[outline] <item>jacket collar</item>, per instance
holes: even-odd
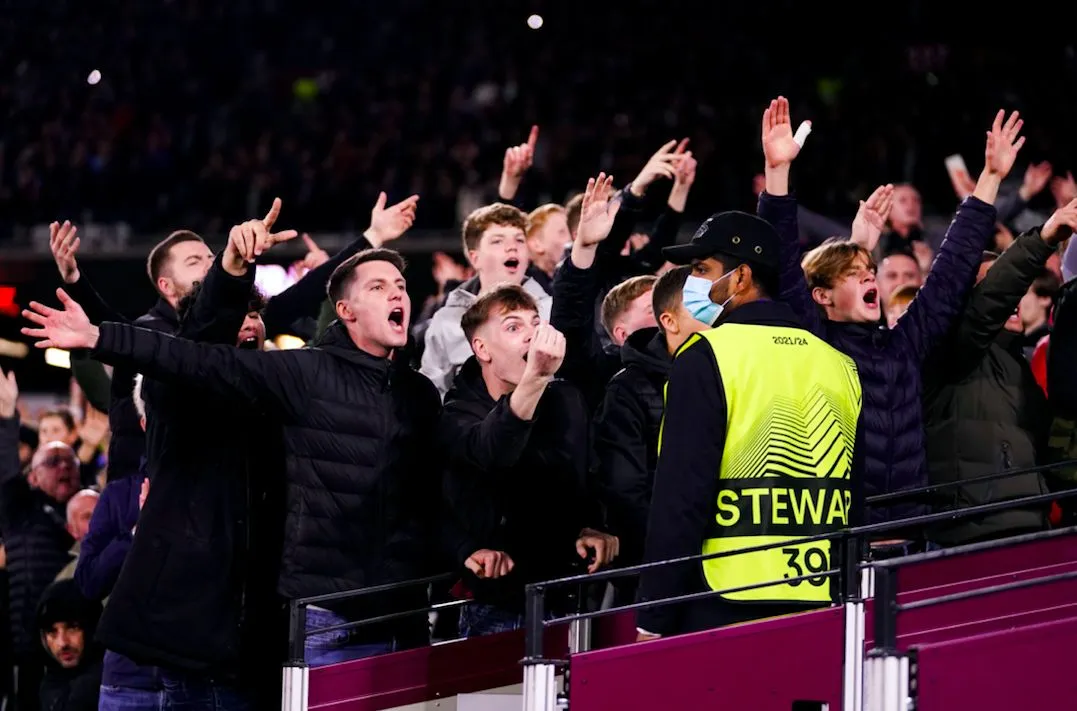
[[[176,311],[162,296],[158,300],[148,313],[153,318],[164,322],[178,329],[179,323],[179,318]]]
[[[672,366],[672,358],[668,352],[665,337],[656,326],[637,330],[630,335],[621,349],[621,359],[624,366],[636,365],[646,372],[662,376],[667,376]]]
[[[388,358],[378,357],[359,349],[352,340],[345,326],[336,320],[315,343],[314,347],[336,357],[354,364],[368,370],[374,371],[383,375],[387,378],[393,367],[393,361]]]
[[[768,299],[759,299],[726,311],[716,325],[716,327],[726,323],[734,323],[797,328],[804,328],[789,305]]]

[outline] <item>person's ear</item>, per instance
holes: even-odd
[[[477,269],[478,250],[474,249],[468,249],[466,253],[469,262],[472,267],[473,268]]]
[[[668,312],[663,312],[659,315],[658,320],[659,324],[666,333],[676,335],[680,333],[679,323],[672,313]]]
[[[813,299],[819,306],[833,306],[833,302],[831,290],[820,287],[814,287],[811,293]]]
[[[335,311],[339,319],[343,322],[354,322],[357,320],[355,315],[349,304],[344,299],[336,302],[335,307]]]
[[[483,338],[476,336],[472,340],[471,345],[473,352],[480,364],[489,364],[492,360],[489,350]]]
[[[628,336],[627,330],[620,324],[614,326],[611,336],[615,344],[620,345],[624,343]]]
[[[35,470],[31,469],[27,476],[27,481],[30,487],[33,489],[39,488],[40,480]]]

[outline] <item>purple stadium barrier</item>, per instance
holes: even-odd
[[[955,709],[1053,709],[1072,708],[1077,695],[1077,676],[1071,669],[1077,631],[1077,618],[1069,618],[920,646],[918,653],[917,711],[951,711]]]
[[[511,685],[522,682],[523,631],[474,638],[317,668],[310,671],[309,708],[337,711],[373,711]],[[567,625],[547,629],[544,647],[557,657],[567,654]]]
[[[756,711],[789,711],[794,700],[829,702],[831,709],[840,708],[843,653],[843,610],[832,608],[649,642],[576,654],[570,658],[572,711],[638,708],[713,711],[749,709]]]

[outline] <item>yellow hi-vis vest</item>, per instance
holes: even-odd
[[[697,335],[712,347],[724,388],[727,421],[716,506],[701,551],[706,554],[777,543],[788,543],[765,551],[703,560],[703,572],[710,589],[719,590],[824,572],[831,568],[831,542],[796,543],[797,538],[837,531],[848,526],[851,502],[850,474],[862,395],[858,373],[853,360],[802,329],[742,324],[725,324]],[[830,602],[830,578],[820,576],[721,596],[727,600],[749,602]]]

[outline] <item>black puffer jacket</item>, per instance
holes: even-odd
[[[619,537],[621,544],[620,563],[630,565],[641,561],[654,474],[658,457],[658,440],[663,412],[663,392],[672,363],[663,334],[655,327],[634,332],[620,349],[624,368],[610,380],[603,400],[595,416],[594,426],[597,478],[611,533]]]
[[[432,443],[441,401],[431,383],[420,374],[357,349],[343,326],[335,322],[313,348],[272,352],[242,351],[230,346],[203,345],[120,324],[103,323],[94,357],[107,363],[128,365],[157,380],[197,385],[229,399],[249,403],[282,426],[286,474],[286,520],[278,591],[288,599],[347,590],[420,577],[429,570],[429,530],[437,502],[438,470]],[[339,613],[353,617],[413,603],[396,594],[391,599],[327,605]]]
[[[930,483],[937,484],[970,479],[1002,471],[1024,469],[1042,463],[1051,419],[1049,406],[1022,353],[1023,336],[1002,329],[1054,250],[1034,231],[1021,235],[991,267],[983,281],[976,286],[947,346],[930,358],[924,372],[924,414]],[[939,528],[932,535],[932,541],[954,545],[1045,528],[1044,507],[1032,509],[1017,509],[960,521]],[[1030,474],[947,490],[939,499],[945,508],[960,508],[1047,493],[1042,474]]]
[[[19,467],[18,454],[19,421],[17,416],[10,419],[0,419],[0,530],[6,550],[10,598],[10,630],[13,653],[18,656],[30,654],[40,646],[36,625],[36,609],[42,594],[62,568],[70,561],[69,551],[74,541],[65,529],[66,520],[64,507],[41,492],[30,488]]]
[[[506,551],[516,563],[513,572],[504,578],[484,581],[468,576],[468,584],[478,601],[522,611],[524,584],[576,573],[572,564],[580,562],[574,544],[583,527],[600,528],[586,485],[588,450],[587,410],[582,395],[575,387],[561,380],[548,384],[532,420],[522,420],[511,411],[509,395],[495,401],[489,394],[475,357],[466,361],[446,397],[438,435],[439,448],[447,453],[444,484],[450,521],[445,539],[458,566],[479,548]]]

